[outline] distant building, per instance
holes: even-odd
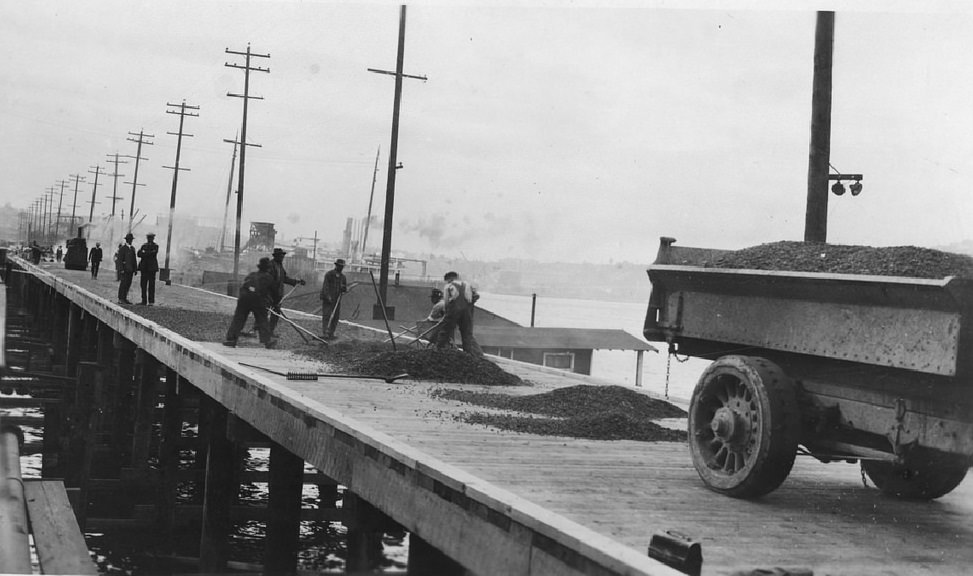
[[[612,329],[544,328],[516,326],[484,326],[476,325],[474,334],[484,353],[582,374],[591,375],[593,350],[636,350],[637,359],[636,386],[641,385],[641,369],[644,351],[658,351],[655,347],[622,330]]]

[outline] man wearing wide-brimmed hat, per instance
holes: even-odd
[[[269,274],[273,277],[277,287],[275,300],[272,304],[271,309],[277,314],[270,314],[269,323],[271,330],[275,330],[279,319],[278,314],[282,314],[281,305],[284,293],[284,285],[296,286],[297,284],[304,285],[306,281],[289,277],[283,265],[284,256],[288,253],[280,248],[275,248],[272,253],[272,259],[270,262]]]
[[[120,245],[117,256],[117,264],[120,282],[117,296],[119,302],[123,304],[132,304],[127,297],[131,286],[133,277],[137,270],[136,252],[131,243],[135,236],[130,232],[125,235],[125,244]]]

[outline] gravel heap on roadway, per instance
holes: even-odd
[[[662,418],[677,418],[687,416],[684,411],[668,403],[620,386],[577,385],[535,395],[518,396],[447,389],[436,391],[434,397],[465,402],[481,406],[533,414],[538,416],[472,412],[463,413],[456,418],[470,424],[480,424],[517,432],[605,440],[670,441],[686,441],[686,431],[664,428],[651,420]]]
[[[722,268],[838,273],[938,279],[950,276],[973,278],[973,257],[930,249],[911,246],[889,247],[874,247],[791,241],[783,241],[764,244],[727,253],[704,266]]]
[[[525,384],[520,378],[503,370],[496,364],[485,358],[477,358],[458,350],[447,350],[404,348],[393,351],[388,344],[347,341],[323,349],[307,348],[299,350],[301,354],[338,365],[353,373],[383,376],[392,376],[403,373],[422,380],[495,386],[516,386]]]

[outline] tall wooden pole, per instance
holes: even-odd
[[[262,99],[261,97],[251,96],[249,92],[249,79],[251,71],[269,72],[269,68],[251,67],[251,58],[269,58],[270,54],[258,54],[251,52],[249,43],[245,52],[233,51],[226,49],[226,53],[245,56],[245,64],[241,66],[236,64],[224,63],[228,67],[243,69],[245,74],[244,91],[243,95],[228,93],[228,96],[243,98],[243,118],[240,136],[240,156],[237,193],[236,220],[234,247],[233,282],[234,286],[238,282],[239,274],[240,241],[245,175],[245,154],[247,146],[255,145],[247,143],[247,125],[248,103],[250,99]]]
[[[370,227],[375,186],[376,184],[378,167],[380,152],[380,146],[376,154],[375,165],[373,171],[373,179],[371,187],[370,197],[362,243],[360,248],[362,261],[364,261],[366,253],[366,247],[369,227]]]
[[[827,242],[827,212],[828,208],[831,124],[832,94],[832,76],[835,12],[817,12],[814,58],[810,146],[806,216],[804,240],[808,242]]]
[[[394,196],[397,160],[397,146],[404,57],[406,15],[406,6],[402,5],[400,9],[400,18],[395,78],[394,99],[391,138],[387,184],[383,238],[379,287],[380,306],[387,302],[387,289],[389,272],[393,218]]]
[[[236,164],[237,149],[239,136],[239,132],[233,142],[234,146],[233,153],[231,161],[231,165],[228,178],[224,211],[223,225],[221,230],[220,241],[220,254],[225,250],[225,241],[229,206],[232,193],[233,175]]]
[[[166,246],[166,251],[164,267],[165,283],[171,285],[170,272],[170,254],[174,215],[177,192],[177,187],[178,175],[180,170],[189,170],[186,168],[180,168],[181,143],[184,136],[191,137],[194,135],[184,133],[183,129],[184,125],[184,120],[186,116],[197,117],[197,113],[192,112],[192,110],[199,110],[199,106],[188,106],[184,99],[181,104],[166,104],[170,107],[178,108],[178,111],[172,110],[166,110],[167,113],[179,115],[179,129],[177,133],[167,132],[169,134],[177,136],[177,145],[173,170],[173,175],[171,192],[170,209]]]

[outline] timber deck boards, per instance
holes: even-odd
[[[514,494],[644,553],[654,532],[676,529],[702,543],[705,574],[725,573],[734,569],[783,566],[812,568],[816,574],[969,574],[973,559],[973,480],[968,479],[954,492],[934,502],[906,502],[883,497],[873,486],[863,487],[859,466],[842,463],[823,464],[809,457],[799,457],[793,472],[781,488],[758,501],[740,501],[705,490],[691,463],[685,443],[587,440],[514,433],[456,421],[460,413],[485,410],[469,404],[432,398],[431,391],[443,387],[513,394],[534,394],[579,383],[578,377],[566,378],[522,364],[499,360],[503,367],[534,383],[528,387],[476,386],[409,381],[390,384],[380,381],[329,379],[317,381],[292,381],[268,374],[269,379],[400,440],[445,463],[464,470]],[[251,364],[255,352],[264,365],[283,372],[305,366],[284,352],[225,348],[216,343],[207,343],[215,351]]]
[[[499,359],[500,365],[534,383],[529,387],[466,386],[406,380],[391,384],[378,380],[328,378],[317,381],[294,381],[253,369],[254,377],[294,391],[373,430],[384,433],[445,464],[477,477],[512,494],[645,554],[652,533],[675,529],[702,543],[703,574],[723,574],[744,568],[797,567],[813,568],[815,574],[877,575],[882,574],[969,574],[973,561],[973,477],[945,497],[933,502],[907,502],[883,497],[875,488],[863,486],[859,466],[841,463],[825,464],[801,456],[784,486],[758,501],[739,501],[706,490],[693,469],[685,444],[587,440],[513,433],[457,421],[458,414],[483,408],[434,398],[429,393],[442,386],[514,394],[531,394],[581,383],[577,375],[562,377],[549,371]],[[262,365],[281,372],[310,368],[286,351],[270,351],[259,348],[225,348],[216,343],[201,343],[227,361]],[[161,286],[158,298],[207,308],[232,307],[232,300],[174,286]],[[110,291],[114,282],[103,282]]]

